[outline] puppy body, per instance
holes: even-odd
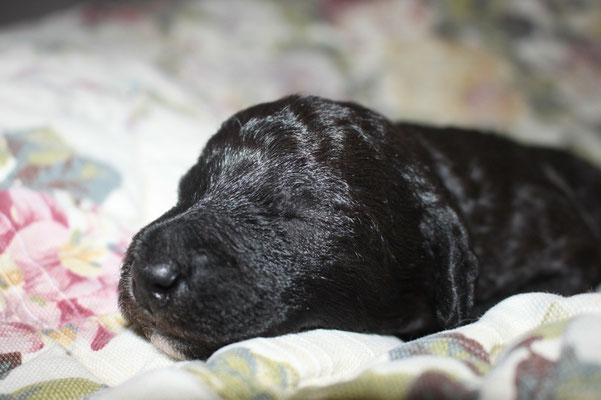
[[[178,204],[135,236],[125,257],[120,284],[120,305],[125,317],[150,337],[183,357],[205,357],[222,345],[255,336],[271,336],[319,327],[394,334],[409,338],[469,322],[495,303],[514,293],[543,290],[567,295],[589,290],[601,281],[601,172],[588,164],[560,151],[519,145],[494,135],[456,129],[440,129],[408,124],[394,124],[361,106],[313,97],[293,96],[247,109],[230,118],[207,144],[198,161],[181,180]]]
[[[568,295],[592,288],[601,278],[601,173],[589,164],[562,151],[519,145],[494,135],[451,129],[437,130],[419,128],[415,136],[424,147],[438,179],[446,192],[446,198],[460,217],[468,230],[469,246],[479,263],[479,273],[475,289],[474,314],[477,315],[510,294],[527,291],[548,291]],[[401,130],[417,128],[400,125]]]

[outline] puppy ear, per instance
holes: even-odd
[[[433,288],[437,322],[444,329],[453,328],[463,323],[471,317],[474,300],[475,285],[478,274],[478,262],[469,245],[469,236],[465,225],[458,214],[450,205],[439,205],[428,208],[420,225],[420,229],[426,240],[426,249],[433,264]]]

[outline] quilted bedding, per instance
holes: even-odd
[[[471,325],[405,343],[393,337],[320,330],[274,338],[257,338],[221,349],[207,361],[174,362],[127,328],[117,309],[116,292],[120,262],[131,235],[174,203],[177,181],[224,118],[240,108],[297,91],[356,100],[396,118],[489,127],[512,133],[519,139],[563,146],[593,161],[601,162],[601,4],[590,2],[462,2],[313,0],[305,2],[263,0],[118,3],[77,7],[29,24],[0,30],[0,398],[178,398],[396,398],[400,397],[463,398],[600,398],[601,389],[601,292],[564,298],[542,292],[509,297]]]

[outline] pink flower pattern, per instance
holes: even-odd
[[[0,192],[0,256],[3,262],[0,266],[0,280],[4,302],[0,324],[0,354],[19,352],[25,354],[41,350],[44,345],[41,336],[69,327],[80,338],[89,342],[91,350],[98,351],[115,335],[93,316],[117,312],[117,288],[118,272],[122,253],[111,249],[123,247],[120,241],[113,246],[108,245],[93,253],[98,259],[91,260],[99,266],[95,276],[89,276],[67,267],[61,258],[61,250],[72,241],[73,229],[69,223],[69,212],[80,213],[85,211],[64,207],[52,194],[37,192],[24,188],[16,188]],[[85,236],[93,238],[98,235],[93,226]]]

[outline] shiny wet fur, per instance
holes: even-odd
[[[389,334],[410,338],[471,322],[487,309],[510,294],[529,291],[547,291],[566,295],[592,290],[601,280],[601,173],[591,165],[562,151],[520,145],[492,134],[452,128],[440,128],[392,122],[356,104],[335,102],[315,97],[293,96],[244,110],[227,120],[206,146],[195,165],[181,178],[178,204],[136,234],[125,256],[119,288],[120,307],[126,318],[165,351],[178,358],[205,358],[222,345],[257,336],[272,336],[319,327]]]

